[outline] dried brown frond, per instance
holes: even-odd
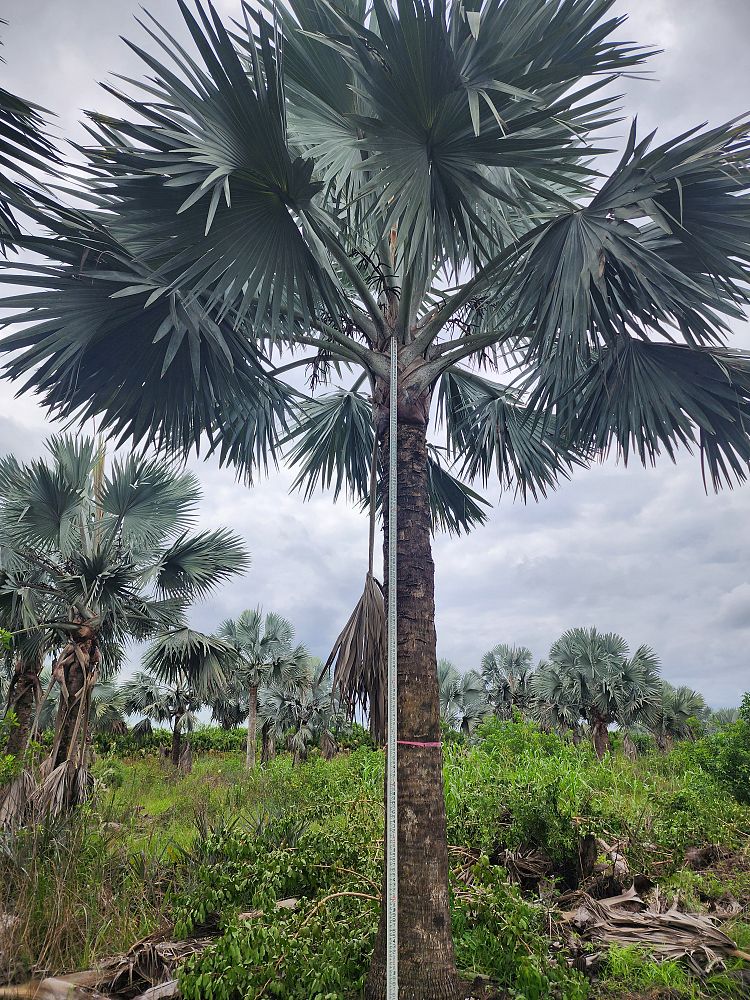
[[[636,946],[645,948],[658,960],[685,961],[694,972],[701,975],[722,963],[724,959],[735,956],[750,961],[750,955],[739,950],[735,942],[719,929],[710,917],[679,911],[674,905],[665,912],[659,912],[649,907],[632,887],[623,894],[598,901],[585,894],[578,909],[564,915],[564,919],[585,937],[605,945]]]
[[[338,690],[352,718],[358,708],[369,714],[371,736],[378,743],[385,743],[386,707],[385,699],[387,666],[386,647],[386,620],[383,587],[372,574],[368,572],[363,593],[344,628],[336,640],[322,672],[333,667],[333,684]]]

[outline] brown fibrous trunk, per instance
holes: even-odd
[[[611,742],[607,726],[607,720],[599,713],[595,712],[592,716],[592,738],[595,751],[599,760],[602,760],[607,753],[611,751]]]
[[[261,764],[267,764],[275,755],[275,739],[272,732],[270,723],[266,720],[261,727]]]
[[[172,734],[170,759],[174,768],[179,769],[181,753],[181,718],[176,718]]]
[[[398,684],[397,739],[424,744],[415,746],[399,745],[397,774],[398,780],[399,1000],[456,1000],[460,993],[452,940],[448,885],[448,863],[437,669],[434,594],[434,565],[431,552],[431,516],[428,490],[426,430],[430,399],[428,393],[399,401],[397,518]],[[375,384],[374,417],[381,445],[383,510],[387,510],[388,484],[387,385]],[[385,999],[385,907],[381,907],[380,923],[366,989],[367,1000]],[[387,570],[387,532],[384,561]],[[390,583],[386,574],[386,595]]]
[[[53,666],[53,677],[60,686],[61,694],[57,716],[51,765],[53,769],[68,760],[73,768],[83,761],[88,725],[88,712],[90,704],[90,692],[97,679],[100,657],[96,632],[90,623],[81,622],[66,644]]]
[[[8,696],[7,710],[14,713],[16,723],[10,732],[5,752],[16,757],[23,755],[27,747],[33,718],[40,691],[39,677],[42,666],[42,658],[32,659],[19,658],[16,662]]]
[[[257,721],[258,689],[258,685],[250,685],[248,692],[247,740],[246,755],[246,770],[254,769],[256,761]]]

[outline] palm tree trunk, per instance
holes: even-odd
[[[673,746],[673,742],[669,734],[664,731],[659,731],[655,736],[655,740],[658,750],[664,755],[668,754],[671,750]]]
[[[176,769],[179,767],[181,754],[181,717],[176,717],[172,734],[171,749],[171,763]]]
[[[275,740],[271,728],[271,724],[268,720],[262,724],[261,731],[261,764],[267,764],[275,755]]]
[[[623,738],[623,751],[625,755],[629,760],[634,761],[638,758],[638,749],[636,744],[628,732],[626,732]]]
[[[607,727],[607,720],[597,712],[592,713],[592,737],[595,750],[598,759],[602,760],[607,752],[611,752],[611,743],[609,733]]]
[[[16,664],[9,694],[7,710],[14,712],[16,724],[10,733],[7,744],[6,753],[15,756],[21,756],[26,749],[36,705],[39,688],[39,679],[42,663],[40,659],[19,659]]]
[[[248,692],[247,740],[246,757],[246,769],[250,770],[255,768],[256,762],[257,722],[258,685],[250,685]]]
[[[56,723],[52,757],[52,768],[56,767],[67,760],[75,750],[72,744],[74,736],[80,733],[79,716],[83,702],[87,702],[84,690],[89,673],[98,668],[99,654],[95,631],[86,623],[81,623],[77,631],[72,634],[53,666],[53,675],[60,685],[61,691]]]
[[[398,757],[399,1000],[456,1000],[460,992],[452,941],[449,902],[445,803],[443,786],[439,696],[434,615],[434,565],[431,552],[431,517],[428,493],[426,423],[429,398],[407,407],[399,406],[398,452],[398,563],[397,586],[398,612],[398,677],[399,693],[397,731],[399,740],[422,743],[416,746],[400,745]],[[368,1000],[383,1000],[385,993],[385,907],[381,907],[379,928],[365,993]],[[376,411],[376,425],[381,435],[381,451],[387,471],[388,445],[385,423]],[[387,475],[383,476],[383,494],[387,505]],[[386,575],[386,592],[390,583]]]

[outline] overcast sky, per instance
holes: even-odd
[[[436,538],[438,652],[465,668],[477,666],[483,652],[498,642],[525,644],[540,658],[564,629],[583,624],[622,633],[634,648],[644,642],[656,648],[668,680],[697,687],[714,707],[736,703],[750,684],[747,649],[750,638],[750,485],[717,495],[705,495],[698,459],[685,454],[675,466],[665,460],[655,469],[626,468],[612,461],[582,472],[545,501],[527,506],[489,490],[494,506],[489,523],[467,539]],[[194,626],[210,631],[225,617],[259,604],[288,616],[315,655],[325,656],[361,591],[366,567],[366,522],[346,502],[321,495],[309,504],[287,491],[292,478],[283,470],[250,491],[235,483],[232,472],[198,461],[191,463],[204,485],[201,521],[206,526],[230,525],[246,539],[253,561],[249,573],[194,610]],[[617,7],[631,14],[625,35],[666,51],[652,61],[653,82],[627,81],[625,108],[648,131],[658,125],[664,138],[705,121],[717,124],[750,109],[750,61],[747,57],[750,5],[747,0],[626,0]],[[115,102],[97,86],[110,72],[141,73],[138,61],[118,37],[144,38],[133,17],[140,5],[132,0],[0,0],[6,65],[0,67],[1,85],[56,112],[59,135],[80,138],[81,109],[115,110]],[[44,438],[55,430],[31,398],[14,399],[12,388],[0,383],[0,454],[12,451],[25,458],[40,452]],[[146,7],[166,24],[178,22],[176,0],[147,0]],[[750,327],[738,325],[734,346],[750,347]],[[217,0],[216,6],[229,15],[238,13],[240,0]]]

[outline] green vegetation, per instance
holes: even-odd
[[[19,914],[12,948],[0,937],[4,976],[20,978],[33,968],[54,972],[83,968],[168,921],[178,937],[210,933],[213,943],[185,963],[179,976],[185,1000],[279,997],[353,1000],[360,996],[377,926],[382,840],[383,753],[364,744],[327,762],[318,751],[299,765],[288,752],[249,772],[245,766],[245,731],[202,727],[193,732],[194,771],[178,779],[156,750],[170,743],[170,732],[156,730],[136,750],[130,737],[99,737],[102,751],[92,768],[98,785],[95,797],[78,812],[8,838],[0,858],[0,910]],[[612,947],[590,978],[572,967],[592,946],[572,947],[562,931],[561,911],[578,888],[611,895],[613,871],[600,845],[587,862],[581,848],[589,836],[618,847],[630,870],[623,887],[636,875],[692,912],[711,911],[733,899],[737,910],[725,929],[741,946],[750,939],[750,813],[704,765],[704,741],[683,743],[667,755],[654,751],[632,761],[619,752],[599,762],[591,743],[540,730],[534,722],[485,718],[469,741],[458,733],[444,750],[453,927],[459,968],[469,981],[479,977],[520,1000],[669,996],[689,1000],[743,996],[736,959],[701,980],[680,962],[654,963],[645,952]],[[705,849],[706,862],[698,871],[687,866],[693,850]],[[298,900],[293,908],[276,907],[289,897]],[[74,918],[83,906],[89,919]]]

